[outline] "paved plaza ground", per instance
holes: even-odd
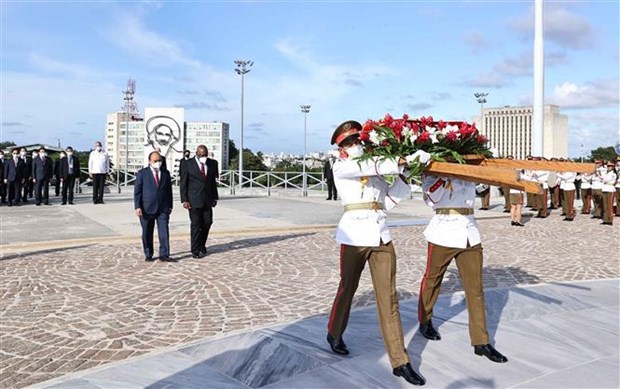
[[[3,288],[0,306],[0,388],[23,387],[87,369],[123,363],[135,357],[161,353],[184,345],[311,318],[325,324],[338,282],[338,248],[333,239],[334,226],[341,214],[341,204],[318,196],[308,198],[286,197],[223,197],[215,211],[215,221],[208,244],[209,256],[193,260],[189,254],[189,223],[187,213],[178,207],[171,218],[172,255],[179,263],[144,262],[139,239],[139,226],[128,194],[108,195],[105,205],[92,205],[84,195],[75,206],[36,207],[32,205],[0,209],[2,220],[0,267]],[[552,283],[570,283],[587,280],[615,280],[619,278],[619,218],[613,227],[600,225],[600,221],[579,214],[574,222],[564,222],[556,210],[548,219],[525,218],[526,228],[511,227],[507,214],[501,212],[500,199],[494,197],[492,211],[475,211],[482,229],[485,257],[484,280],[488,290]],[[424,223],[433,213],[415,197],[398,207],[391,217],[395,226],[392,230],[398,257],[398,289],[403,305],[413,309],[425,264],[426,246],[422,234]],[[362,277],[354,304],[360,310],[375,303],[368,271]],[[442,287],[444,296],[462,290],[456,270],[452,264]],[[580,331],[590,331],[586,321]]]

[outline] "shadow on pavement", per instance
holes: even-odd
[[[0,261],[10,260],[17,259],[21,257],[32,256],[42,254],[54,253],[59,252],[87,247],[94,245],[94,244],[88,244],[78,245],[67,247],[58,248],[41,250],[35,251],[26,251],[14,254],[4,256],[0,256]]]

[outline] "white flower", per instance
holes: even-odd
[[[369,138],[372,143],[377,144],[378,144],[385,139],[385,136],[384,136],[380,134],[375,130],[373,130],[369,132]]]
[[[435,144],[439,142],[437,138],[438,133],[436,132],[434,132],[430,134],[430,138],[433,144]]]

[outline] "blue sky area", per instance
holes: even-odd
[[[430,116],[447,120],[471,120],[481,109],[472,93],[489,92],[487,107],[532,104],[533,1],[141,1],[1,1],[2,139],[18,143],[41,142],[87,149],[104,136],[105,114],[122,108],[122,92],[129,77],[136,78],[138,107],[186,106],[186,119],[230,122],[232,139],[239,145],[241,79],[234,71],[234,59],[254,60],[254,65],[245,78],[245,147],[264,152],[302,152],[304,123],[299,104],[312,105],[307,122],[307,151],[327,151],[332,130],[343,120],[378,118],[389,112],[393,115]],[[569,119],[569,155],[576,157],[596,147],[613,145],[619,140],[619,1],[545,1],[545,103],[558,104]]]

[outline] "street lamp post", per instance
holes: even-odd
[[[253,61],[241,60],[235,60],[234,62],[237,67],[235,70],[237,74],[241,75],[241,134],[240,138],[239,161],[239,189],[241,190],[242,186],[243,176],[243,150],[244,146],[243,142],[244,138],[244,75],[250,72],[249,68],[253,65]]]
[[[302,192],[303,196],[308,196],[307,189],[306,163],[306,156],[307,150],[306,146],[307,144],[306,139],[307,139],[306,135],[307,123],[307,115],[310,111],[311,105],[300,105],[301,111],[304,115],[304,145],[302,163],[303,163],[302,170],[302,175],[303,187]]]
[[[484,132],[484,121],[483,110],[483,106],[487,101],[486,97],[490,94],[488,93],[477,92],[473,94],[476,98],[478,103],[480,103],[481,107],[480,115],[481,125],[481,133],[485,134],[486,135]]]

